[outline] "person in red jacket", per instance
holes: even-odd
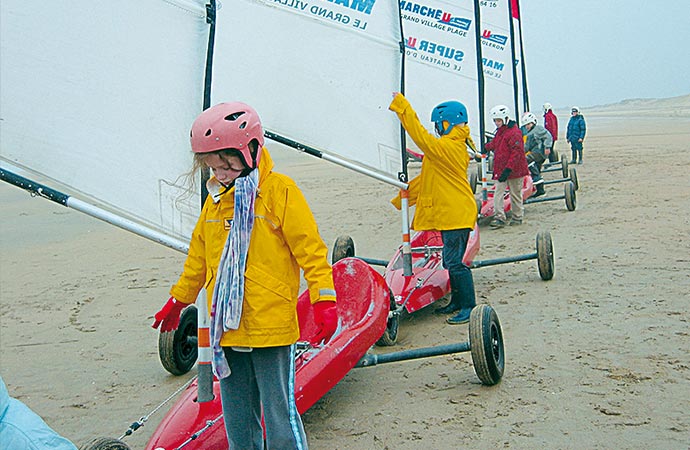
[[[510,111],[506,105],[497,105],[489,111],[497,128],[494,138],[486,144],[485,149],[494,152],[493,173],[493,179],[497,180],[494,193],[494,217],[490,224],[491,228],[501,228],[506,225],[506,215],[504,209],[504,194],[507,186],[510,194],[512,217],[510,225],[522,225],[523,211],[522,191],[523,179],[529,172],[524,150],[524,143],[522,133],[516,122],[509,119]]]
[[[551,104],[547,102],[543,104],[544,114],[544,126],[550,133],[553,139],[553,144],[550,152],[548,156],[550,162],[556,162],[555,144],[558,138],[558,120],[555,114],[553,113]]]

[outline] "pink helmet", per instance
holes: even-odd
[[[196,153],[208,153],[225,149],[235,149],[239,151],[246,165],[252,169],[257,167],[261,153],[261,149],[264,144],[264,137],[260,119],[256,111],[248,105],[240,102],[219,103],[204,111],[197,117],[192,126],[190,136],[192,151]],[[251,154],[248,144],[253,140],[257,140],[259,146],[255,159]]]

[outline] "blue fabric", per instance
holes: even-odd
[[[258,169],[254,169],[249,175],[239,178],[235,181],[234,206],[234,215],[231,227],[220,261],[218,269],[218,278],[214,288],[212,300],[210,334],[213,351],[212,364],[214,375],[220,379],[230,375],[230,369],[221,346],[220,341],[224,332],[237,329],[240,323],[244,293],[244,283],[247,254],[254,222],[254,206],[258,184]]]
[[[476,305],[476,300],[472,274],[470,268],[462,262],[468,243],[471,230],[467,229],[447,230],[441,231],[443,246],[443,265],[448,271],[451,290],[451,302],[455,305],[463,309],[472,308]]]
[[[584,139],[586,134],[586,124],[583,116],[579,114],[576,116],[572,116],[569,120],[567,127],[566,140],[570,142],[576,141],[580,139]]]
[[[35,413],[22,402],[10,397],[4,382],[0,376],[0,450],[76,450],[76,446],[66,439],[60,436],[53,430]]]

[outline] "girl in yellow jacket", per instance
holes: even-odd
[[[467,123],[467,110],[462,103],[455,101],[444,102],[434,108],[430,119],[435,125],[436,136],[428,132],[421,123],[408,100],[401,93],[395,93],[389,109],[396,113],[407,133],[424,153],[420,174],[409,183],[410,206],[417,204],[411,228],[418,231],[427,230],[440,230],[443,242],[443,266],[448,270],[451,289],[451,301],[449,306],[435,310],[442,314],[458,313],[446,320],[450,324],[468,323],[471,310],[476,305],[472,273],[462,261],[470,234],[476,223],[477,207],[467,176],[469,162],[468,145],[474,148]],[[400,196],[391,201],[400,210]]]
[[[328,340],[337,328],[336,300],[331,268],[327,260],[327,249],[319,234],[314,218],[301,191],[289,177],[273,172],[273,162],[264,145],[263,131],[258,114],[246,103],[220,103],[204,112],[194,121],[191,132],[191,145],[195,160],[195,168],[209,167],[214,175],[207,183],[209,194],[193,233],[183,273],[171,290],[171,298],[156,316],[154,327],[161,326],[161,332],[175,330],[179,324],[180,311],[195,300],[200,290],[206,287],[211,318],[211,342],[213,349],[213,372],[220,381],[224,420],[230,448],[263,448],[262,409],[268,448],[303,449],[308,445],[294,399],[294,345],[299,337],[298,317],[296,312],[301,268],[307,283],[316,321],[320,329],[315,341]]]

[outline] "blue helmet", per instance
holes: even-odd
[[[435,123],[436,132],[441,136],[447,134],[455,125],[468,122],[467,108],[463,104],[457,101],[447,101],[436,106],[433,110],[431,116],[431,121]],[[443,121],[448,122],[448,125],[444,130]]]

